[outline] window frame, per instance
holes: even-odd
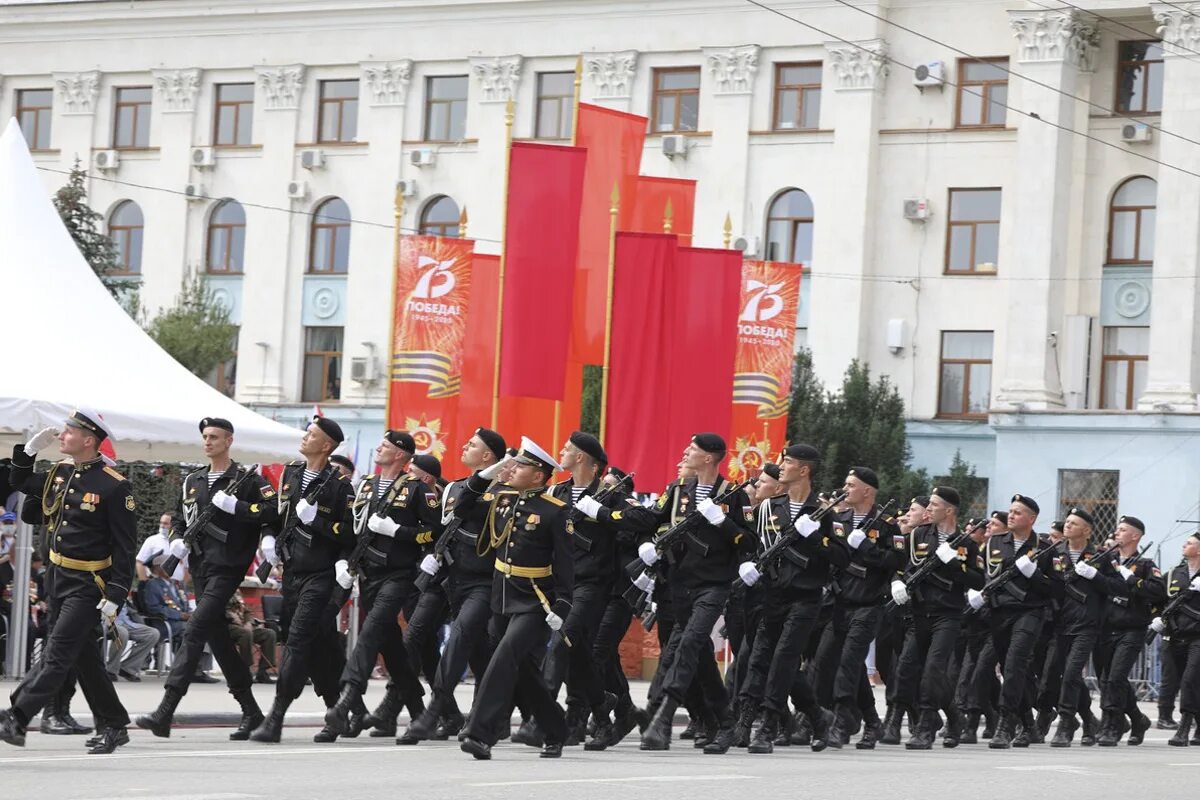
[[[573,138],[574,118],[575,88],[576,73],[572,71],[551,71],[537,72],[535,78],[535,101],[534,138],[541,140],[556,141],[569,141]],[[552,136],[545,136],[541,135],[542,113],[542,104],[544,100],[557,100],[559,119],[558,131],[560,135]],[[542,79],[547,76],[561,76],[566,75],[571,76],[571,89],[567,95],[554,94],[543,95],[542,90]]]
[[[939,419],[954,419],[980,421],[987,421],[988,412],[974,413],[968,411],[971,385],[971,366],[986,364],[994,370],[994,330],[974,330],[955,329],[940,331],[939,344],[937,411],[935,417]],[[959,333],[987,333],[993,336],[993,350],[992,357],[987,359],[945,358],[946,335]],[[942,410],[942,387],[946,364],[964,366],[961,405],[964,411],[960,413],[949,412]],[[989,376],[989,408],[990,410],[991,381]]]
[[[317,102],[318,110],[315,143],[329,145],[358,143],[357,134],[357,121],[361,92],[361,82],[356,78],[331,78],[318,81],[318,97]],[[355,97],[325,97],[325,90],[330,84],[355,83],[356,91]],[[324,138],[325,123],[330,107],[336,107],[337,121],[337,131],[336,138]],[[354,115],[353,134],[351,138],[345,138],[346,116],[345,103],[353,103]]]
[[[948,189],[943,274],[959,276],[992,276],[998,273],[999,249],[1000,242],[999,229],[1002,219],[1003,187],[992,187],[953,187]],[[955,193],[996,192],[1000,194],[1001,211],[995,220],[953,220],[953,203]],[[976,269],[979,265],[976,258],[979,225],[993,225],[997,225],[997,262],[993,271],[983,271]],[[970,265],[970,269],[956,269],[951,267],[951,253],[954,227],[971,227]]]
[[[819,130],[819,120],[821,101],[823,97],[823,61],[790,62],[779,62],[775,64],[772,111],[771,130],[778,132],[790,132]],[[821,73],[821,81],[814,84],[783,84],[782,77],[784,70],[791,68],[817,68]],[[784,91],[796,91],[798,96],[796,111],[796,119],[801,124],[793,128],[785,128],[780,126],[780,112],[783,106],[781,96]],[[812,127],[802,126],[805,115],[805,93],[814,89],[819,93],[817,104],[818,124]]]
[[[144,252],[145,230],[145,215],[139,205],[131,199],[123,199],[113,206],[106,221],[107,233],[113,243],[125,269],[109,273],[114,277],[134,277],[142,275],[141,256]],[[116,225],[113,221],[117,214],[127,203],[135,207],[142,218],[141,226],[125,225]],[[140,252],[136,270],[129,270],[129,264],[130,252],[129,241],[134,230],[141,231],[142,247]],[[123,248],[120,243],[123,239],[125,243]]]
[[[470,92],[469,75],[454,75],[430,75],[425,77],[425,102],[423,112],[424,121],[422,133],[422,141],[432,143],[441,143],[456,142],[466,138],[466,109]],[[455,103],[462,103],[464,109],[462,138],[440,138],[436,139],[431,137],[431,128],[435,107],[446,107],[446,113],[445,124],[447,137],[452,133],[450,129],[453,117],[453,107]],[[448,99],[434,99],[433,94],[433,82],[440,79],[461,79],[466,90],[462,98]]]
[[[811,263],[797,260],[793,258],[797,240],[796,233],[799,225],[806,224],[812,226],[812,232],[815,238],[815,205],[812,200],[812,196],[806,191],[797,187],[790,187],[777,193],[768,203],[763,241],[764,247],[764,255],[768,256],[773,255],[770,250],[772,242],[770,233],[774,222],[788,222],[788,232],[787,251],[779,261],[788,263],[801,263],[807,273]],[[786,195],[794,191],[799,192],[805,195],[813,209],[812,217],[777,216],[773,215],[774,208]]]
[[[999,85],[1009,86],[1009,76],[1008,72],[1010,60],[1008,56],[982,58],[958,58],[957,86],[955,110],[955,128],[975,130],[984,129],[1005,129],[1007,125],[1007,118],[1001,122],[963,123],[962,118],[962,104],[964,91],[969,88],[982,87],[980,100],[981,104],[981,119],[990,121],[993,105],[991,99],[992,87]],[[966,78],[966,67],[972,64],[1002,64],[1006,72],[1003,80],[970,80]],[[1007,109],[1002,105],[1000,109],[1007,115]]]
[[[31,152],[46,152],[51,150],[51,143],[54,95],[54,88],[30,88],[16,89],[14,101],[16,118]],[[26,106],[23,101],[24,96],[36,92],[46,92],[49,96],[49,105]],[[34,119],[34,130],[32,138],[21,123],[23,114],[32,112]],[[47,129],[45,147],[37,147],[42,125],[42,112],[45,112]]]
[[[1096,520],[1091,540],[1094,544],[1104,540],[1107,531],[1112,530],[1118,519],[1118,509],[1120,505],[1120,470],[1085,468],[1058,468],[1057,473],[1057,484],[1056,489],[1058,504],[1061,514],[1074,505],[1087,509]],[[1115,480],[1115,491],[1111,500],[1104,497],[1065,497],[1064,492],[1066,480],[1086,480],[1095,481],[1101,475],[1106,480]]]
[[[349,267],[349,241],[347,246],[347,262],[343,271],[336,270],[337,237],[341,229],[345,229],[345,236],[349,239],[351,235],[350,230],[351,226],[349,206],[344,199],[336,195],[324,199],[314,207],[310,229],[308,262],[306,266],[306,274],[334,276],[341,275],[348,275]],[[315,255],[317,251],[318,230],[330,230],[328,259],[331,269],[315,269]],[[328,222],[321,222],[322,209],[335,200],[340,201],[347,207],[347,219]]]
[[[446,238],[461,238],[462,208],[450,195],[440,194],[429,199],[422,208],[418,220],[418,230],[420,235],[435,236]],[[451,201],[458,211],[458,215],[453,223],[447,222],[430,222],[427,218],[430,211],[443,200]],[[439,232],[430,232],[434,228]],[[450,229],[453,229],[453,234],[449,233]]]
[[[1162,115],[1161,109],[1156,111],[1144,110],[1145,105],[1149,97],[1149,91],[1143,91],[1143,110],[1121,110],[1122,78],[1127,67],[1138,65],[1146,65],[1146,71],[1143,79],[1146,84],[1144,88],[1148,90],[1150,65],[1161,64],[1164,71],[1163,79],[1165,80],[1165,59],[1158,59],[1124,60],[1121,56],[1123,46],[1128,44],[1149,43],[1163,44],[1162,39],[1152,38],[1145,39],[1126,39],[1117,41],[1116,56],[1116,73],[1113,108],[1115,116],[1126,116],[1133,117]]]
[[[345,350],[345,326],[304,326],[303,330],[304,340],[304,350],[301,366],[301,373],[300,402],[315,402],[319,403],[340,402],[340,374],[338,378],[338,397],[329,397],[326,392],[330,382],[330,361],[336,358],[339,362],[344,360]],[[309,350],[309,335],[310,331],[322,329],[338,330],[342,339],[341,350]],[[314,397],[306,392],[307,387],[305,381],[308,371],[308,365],[310,358],[320,358],[322,362],[322,379],[320,385],[320,397]],[[339,371],[342,365],[338,363]]]
[[[1120,266],[1135,265],[1153,265],[1153,259],[1140,259],[1142,248],[1142,224],[1143,212],[1147,210],[1157,210],[1157,182],[1153,177],[1142,175],[1136,175],[1125,179],[1118,184],[1114,190],[1108,206],[1108,227],[1106,261],[1106,265]],[[1113,255],[1113,242],[1115,230],[1115,219],[1118,212],[1125,213],[1134,212],[1136,221],[1134,229],[1134,259],[1116,259]],[[1116,206],[1116,198],[1123,188],[1132,182],[1141,179],[1149,180],[1155,183],[1155,204],[1150,206]],[[1157,215],[1155,221],[1155,234],[1157,229]]]
[[[700,99],[700,90],[702,82],[702,72],[700,66],[678,66],[652,68],[650,123],[651,133],[657,135],[672,135],[694,133],[699,130]],[[695,89],[659,89],[659,80],[662,75],[695,73],[697,77],[697,85]],[[695,94],[697,111],[696,127],[690,131],[679,128],[681,105],[680,98]],[[659,99],[665,96],[674,97],[674,121],[671,129],[660,129],[658,113]]]
[[[246,147],[253,145],[253,113],[255,102],[254,92],[255,83],[233,82],[216,84],[214,88],[214,106],[212,140],[212,147]],[[235,141],[231,143],[220,141],[220,131],[222,115],[222,109],[233,108],[233,123],[232,128]],[[239,87],[246,86],[251,87],[251,99],[247,101],[242,100],[230,101],[221,99],[221,91],[227,87]],[[251,118],[250,141],[244,142],[237,141],[240,119],[243,112],[243,106],[247,106]]]
[[[240,261],[244,261],[244,251],[246,224],[244,206],[231,198],[224,198],[214,206],[209,216],[206,232],[205,267],[205,273],[209,275],[227,275],[231,276],[244,275],[244,263],[236,270],[230,268],[231,257],[233,248],[234,232],[240,228],[242,232],[242,251]],[[214,269],[212,264],[213,236],[216,231],[226,231],[227,243],[225,250],[225,269]],[[227,204],[237,204],[241,210],[243,222],[239,223],[215,222],[217,215]]]
[[[114,95],[112,135],[112,150],[143,150],[150,149],[150,123],[152,119],[146,124],[146,143],[137,143],[138,122],[144,106],[146,115],[152,115],[153,99],[153,88],[149,86],[123,86],[114,88]],[[131,125],[133,144],[120,144],[119,140],[121,116],[120,112],[123,107],[133,108],[133,117]],[[130,102],[121,100],[123,92],[144,90],[150,93],[150,100]]]
[[[1109,329],[1132,328],[1149,328],[1145,326],[1117,325],[1119,326],[1103,326],[1101,330],[1101,351],[1099,409],[1103,410],[1122,411],[1132,411],[1137,409],[1137,397],[1135,393],[1135,365],[1140,362],[1144,362],[1148,364],[1149,354],[1139,355],[1110,354],[1106,352],[1107,347],[1106,334]],[[1126,367],[1125,405],[1121,407],[1110,407],[1105,405],[1105,400],[1107,387],[1107,368],[1110,363],[1124,363]]]

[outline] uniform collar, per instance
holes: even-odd
[[[104,462],[102,456],[97,456],[96,458],[80,462],[75,462],[75,469],[79,472],[85,472],[98,466],[103,466]]]

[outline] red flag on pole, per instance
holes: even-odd
[[[638,176],[636,183],[636,193],[632,200],[632,216],[624,230],[652,233],[665,232],[664,226],[669,203],[671,233],[678,235],[681,245],[688,246],[692,241],[696,180],[648,176]]]

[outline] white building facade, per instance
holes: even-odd
[[[90,203],[104,215],[149,309],[171,302],[186,274],[204,272],[239,324],[235,369],[218,379],[243,403],[298,426],[315,401],[349,428],[365,461],[384,424],[395,188],[405,186],[401,228],[455,234],[464,209],[479,250],[497,253],[503,221],[505,103],[513,99],[515,139],[569,139],[575,64],[583,58],[582,100],[651,118],[641,172],[698,180],[694,244],[721,247],[726,214],[748,255],[806,262],[798,343],[810,347],[819,376],[834,386],[853,358],[890,377],[907,403],[915,465],[943,475],[957,450],[989,481],[989,506],[1003,506],[1014,490],[1039,497],[1048,518],[1071,502],[1143,517],[1156,540],[1181,533],[1200,508],[1200,328],[1200,4],[1082,0],[1072,5],[1016,0],[883,0],[849,5],[829,0],[767,0],[793,21],[737,0],[407,0],[160,0],[156,2],[29,3],[0,7],[0,117],[18,116],[50,189],[60,186],[76,157],[89,167]]]

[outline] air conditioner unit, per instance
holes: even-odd
[[[120,160],[118,151],[114,150],[104,150],[95,153],[95,164],[98,169],[106,171],[117,170]]]
[[[309,170],[320,169],[325,166],[325,152],[319,149],[307,149],[301,151],[300,158],[302,167]]]
[[[417,182],[413,179],[402,179],[397,182],[397,191],[401,197],[411,197],[415,195],[417,191]]]
[[[293,200],[306,200],[309,194],[309,187],[307,181],[293,181],[288,183],[287,191],[289,198]]]
[[[914,221],[926,221],[931,215],[931,211],[928,200],[923,198],[916,198],[914,199],[906,199],[903,204],[903,212],[904,218]]]
[[[680,135],[668,135],[662,137],[661,144],[663,154],[669,158],[682,157],[686,158],[689,145],[687,137]]]
[[[1152,130],[1150,126],[1144,123],[1138,122],[1130,122],[1123,125],[1121,131],[1121,137],[1123,142],[1130,143],[1145,143],[1151,141],[1152,137]]]
[[[370,383],[376,381],[378,377],[377,372],[375,359],[370,357],[355,357],[351,359],[351,380],[360,383]]]
[[[410,160],[412,165],[418,167],[424,167],[434,165],[436,161],[436,153],[433,149],[427,148],[419,148],[412,151],[410,155]]]
[[[917,65],[914,71],[913,84],[920,89],[935,87],[942,88],[945,82],[945,69],[943,61],[931,61]]]
[[[200,169],[211,168],[215,166],[215,150],[211,147],[194,147],[191,153],[191,160],[192,166]]]
[[[732,240],[732,249],[740,251],[744,257],[752,258],[758,255],[761,244],[761,239],[757,236],[751,236],[743,235],[737,237]]]
[[[199,201],[207,199],[205,187],[199,183],[190,183],[185,186],[184,194],[187,200],[192,201]]]

